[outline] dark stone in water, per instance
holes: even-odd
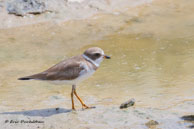
[[[182,116],[181,119],[186,120],[184,121],[194,122],[194,115],[184,115],[186,116]]]
[[[159,123],[158,122],[154,120],[151,120],[146,123],[144,124],[149,128],[155,128]]]
[[[134,100],[133,98],[125,102],[120,105],[120,109],[127,108],[134,105],[135,103],[135,98]]]
[[[182,116],[181,119],[185,120],[185,121],[193,123],[192,125],[188,126],[188,128],[192,128],[193,129],[194,127],[194,115],[184,115],[186,116]]]
[[[8,2],[7,6],[7,10],[9,13],[10,14],[14,14],[18,16],[23,16],[27,14],[40,14],[46,11],[45,4],[44,2],[40,2],[39,0],[13,0],[10,2]]]

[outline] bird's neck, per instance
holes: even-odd
[[[82,55],[84,59],[85,59],[94,65],[98,68],[99,66],[99,64],[94,61],[84,54]]]

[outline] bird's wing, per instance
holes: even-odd
[[[40,73],[25,77],[21,78],[18,79],[21,80],[28,80],[32,79],[39,80],[72,80],[78,77],[81,71],[85,69],[84,68],[80,61],[76,61],[75,59],[71,60],[73,59],[70,59],[63,61],[57,64],[45,71]]]

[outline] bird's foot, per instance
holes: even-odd
[[[82,109],[88,109],[97,108],[95,107],[96,106],[90,107],[84,104],[82,105]]]
[[[76,109],[74,108],[72,108],[72,111],[76,111]]]
[[[88,109],[90,107],[88,106],[84,104],[83,103],[82,108]]]

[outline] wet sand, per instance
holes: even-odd
[[[0,28],[6,29],[7,28],[17,27],[21,26],[34,24],[41,23],[50,22],[58,24],[62,23],[66,21],[87,19],[95,15],[102,13],[115,15],[123,13],[129,8],[134,8],[140,5],[152,3],[152,0],[124,0],[120,1],[116,0],[94,0],[96,1],[90,0],[39,0],[40,3],[44,3],[44,10],[46,11],[40,11],[40,14],[32,15],[34,14],[27,13],[30,9],[32,5],[33,5],[35,9],[38,8],[36,4],[32,4],[28,6],[28,2],[24,2],[24,1],[19,4],[18,3],[14,3],[15,0],[5,1],[7,0],[1,0],[0,3],[0,18],[1,16],[0,23]],[[11,13],[11,15],[9,10],[12,10],[17,13],[15,13],[15,15]],[[14,16],[18,14],[24,14],[21,16]],[[11,5],[11,9],[9,9],[10,7]]]
[[[72,20],[61,23],[57,23],[49,22],[0,30],[0,58],[2,62],[0,64],[0,113],[0,123],[3,129],[38,128],[46,129],[73,128],[105,128],[133,128],[137,129],[148,128],[145,123],[151,120],[155,120],[160,124],[155,127],[164,129],[175,128],[179,128],[183,129],[192,124],[179,119],[182,115],[194,114],[194,98],[193,91],[194,63],[193,59],[194,53],[194,34],[194,17],[192,13],[194,10],[192,1],[175,0],[169,1],[165,0],[163,1],[155,1],[150,4],[143,5],[131,8],[124,12],[119,14],[109,14],[105,13],[97,14],[87,19],[77,20]],[[95,109],[87,110],[81,110],[81,105],[76,101],[77,112],[70,111],[71,105],[70,96],[71,86],[67,86],[55,85],[43,82],[35,81],[18,81],[17,78],[23,76],[39,72],[44,70],[63,59],[82,53],[85,49],[92,46],[98,46],[104,49],[106,53],[112,56],[111,61],[104,61],[99,69],[94,76],[80,84],[77,90],[78,94],[82,97],[86,104],[97,107]],[[119,109],[120,104],[131,98],[135,98],[136,102],[135,106],[123,110]],[[24,120],[35,120],[44,121],[44,123],[10,123],[11,120],[17,121]],[[60,108],[58,111],[55,110],[56,106]],[[9,120],[6,124],[5,120]]]

